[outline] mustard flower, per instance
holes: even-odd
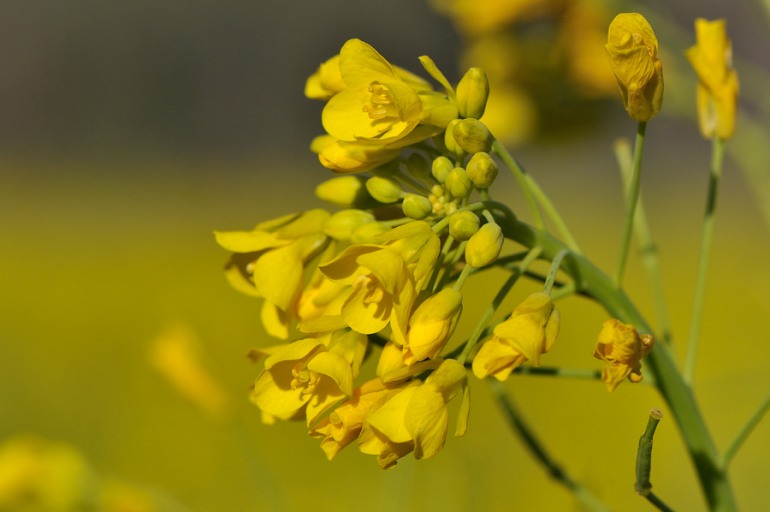
[[[603,369],[602,379],[607,385],[609,391],[613,391],[626,378],[633,383],[640,382],[643,377],[641,373],[641,359],[651,351],[653,344],[653,337],[648,334],[640,335],[632,325],[625,324],[616,319],[611,319],[604,322],[603,327],[600,332],[593,356],[607,363]]]
[[[498,224],[489,222],[485,224],[475,233],[469,239],[465,249],[465,259],[468,265],[474,268],[480,268],[490,264],[497,260],[502,249],[504,238],[502,230]]]
[[[359,173],[373,169],[397,157],[400,153],[400,149],[389,148],[381,144],[364,143],[338,140],[328,135],[323,135],[315,138],[311,144],[311,150],[318,155],[321,164],[339,174]]]
[[[453,288],[445,288],[428,298],[418,306],[409,319],[409,328],[403,350],[403,362],[409,365],[424,359],[437,357],[453,333],[459,319],[462,309],[462,294]]]
[[[398,459],[413,451],[416,459],[433,457],[442,449],[446,439],[448,422],[447,404],[462,390],[463,394],[463,403],[458,421],[457,435],[464,434],[467,417],[469,396],[465,368],[456,360],[445,360],[422,384],[414,380],[398,388],[384,398],[382,403],[371,410],[364,423],[359,438],[359,448],[364,453],[376,455],[378,464],[383,468],[389,468],[396,464]]]
[[[304,414],[309,425],[334,404],[353,394],[353,383],[364,354],[367,341],[365,336],[351,331],[340,331],[327,336],[307,338],[262,350],[254,350],[251,354],[253,358],[267,354],[264,366],[251,391],[250,399],[262,412],[264,421],[269,424],[279,420],[297,419]]]
[[[509,318],[495,327],[492,338],[483,344],[473,360],[472,367],[474,375],[480,379],[491,375],[501,381],[505,381],[513,370],[527,361],[538,367],[540,355],[549,351],[558,336],[561,316],[548,295],[542,292],[536,292],[528,297],[514,310]]]
[[[609,26],[608,39],[605,49],[613,72],[617,80],[624,106],[631,118],[639,122],[646,122],[660,111],[663,95],[663,80],[662,65],[657,56],[658,50],[658,42],[650,25],[642,15],[635,13],[624,13],[616,16]]]
[[[723,140],[731,138],[734,132],[739,85],[737,74],[732,66],[732,51],[731,42],[726,33],[726,23],[724,19],[710,21],[700,18],[695,21],[696,37],[697,44],[686,51],[686,55],[698,76],[697,99],[699,124],[702,135],[707,138],[717,137]]]

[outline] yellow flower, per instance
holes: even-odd
[[[438,116],[443,125],[423,124],[420,130],[414,131],[424,121],[437,122],[431,110],[447,108],[450,103],[442,94],[432,92],[429,85],[423,81],[417,82],[417,77],[413,75],[406,81],[390,63],[369,45],[358,39],[351,39],[344,44],[339,55],[339,72],[346,86],[330,98],[322,113],[322,123],[327,132],[337,140],[348,142],[363,142],[402,147],[426,138],[442,130],[448,121],[444,115]],[[454,118],[457,110],[454,106]]]
[[[453,288],[445,288],[422,302],[412,314],[409,320],[409,329],[407,333],[406,343],[403,348],[403,360],[408,366],[424,359],[436,357],[443,348],[453,333],[462,311],[462,294]]]
[[[352,397],[344,402],[332,411],[329,416],[321,420],[310,432],[311,437],[321,438],[321,447],[329,460],[333,459],[343,448],[359,437],[365,419],[370,409],[392,391],[384,385],[379,378],[367,382],[355,390]]]
[[[618,83],[625,109],[633,119],[639,122],[646,122],[659,112],[662,103],[663,91],[663,83],[662,64],[657,57],[658,43],[652,28],[644,17],[636,13],[624,13],[616,16],[609,26],[608,41],[605,47],[610,65]]]
[[[558,336],[560,324],[560,315],[548,295],[542,292],[536,292],[515,308],[510,317],[495,327],[492,338],[484,343],[473,360],[472,367],[474,375],[480,379],[491,375],[501,381],[505,380],[515,368],[527,361],[538,367],[540,355],[549,351]]]
[[[710,21],[700,18],[695,23],[697,44],[686,51],[686,55],[698,76],[697,96],[699,124],[702,135],[707,138],[717,137],[723,140],[729,139],[734,134],[737,102],[739,87],[737,74],[732,67],[732,45],[726,34],[726,23],[724,19]]]
[[[323,135],[315,138],[311,145],[311,150],[318,155],[321,164],[337,173],[343,174],[364,172],[377,167],[397,157],[400,153],[400,148],[392,149],[380,144],[344,141],[338,140],[328,135]]]
[[[521,21],[527,21],[541,17],[550,13],[560,11],[564,0],[486,0],[482,1],[474,0],[430,0],[435,9],[451,16],[460,30],[470,35],[477,35],[489,32],[500,31],[510,24]]]
[[[251,401],[262,411],[264,421],[269,424],[279,420],[298,419],[304,412],[308,426],[333,405],[353,393],[353,381],[357,374],[365,351],[367,340],[365,336],[351,331],[340,331],[320,338],[308,338],[266,349],[252,351],[251,356],[268,355],[263,370],[257,379],[250,394]]]
[[[462,390],[463,400],[456,435],[463,435],[467,421],[468,403],[469,398],[465,368],[456,360],[446,360],[421,385],[415,380],[387,395],[382,403],[371,411],[363,425],[359,439],[359,448],[364,453],[376,455],[379,465],[383,468],[391,467],[396,464],[397,460],[412,451],[417,459],[433,457],[442,449],[446,439],[448,422],[447,404]]]
[[[611,319],[604,322],[593,356],[607,363],[602,371],[602,379],[607,385],[609,391],[613,391],[624,379],[628,378],[633,384],[642,380],[641,367],[641,359],[649,353],[653,345],[653,338],[650,334],[639,335],[636,329],[631,325],[623,323],[615,319]]]
[[[273,336],[284,339],[288,336],[288,323],[293,316],[296,302],[303,288],[303,277],[306,264],[317,256],[327,243],[327,237],[323,232],[323,225],[330,215],[325,211],[318,209],[287,216],[260,224],[252,231],[214,232],[218,244],[233,253],[226,267],[226,278],[236,289],[252,296],[264,298],[262,317],[266,329]]]

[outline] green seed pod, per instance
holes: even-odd
[[[349,175],[332,178],[321,183],[315,188],[315,194],[319,199],[343,208],[350,208],[362,205],[371,200],[371,198],[364,185],[365,179],[361,177]]]
[[[470,211],[461,211],[453,214],[449,217],[449,234],[455,239],[459,241],[464,241],[468,240],[479,230],[480,220],[476,214]]]
[[[448,158],[443,156],[438,156],[432,163],[432,174],[435,179],[440,183],[445,184],[446,178],[450,171],[454,168],[454,164]]]
[[[366,189],[372,197],[381,203],[388,204],[393,203],[399,200],[403,192],[398,182],[394,179],[380,176],[376,176],[369,178],[366,182]]]
[[[489,93],[489,83],[485,73],[481,68],[471,67],[465,74],[459,83],[456,89],[456,98],[460,116],[464,118],[471,118],[480,119],[484,113]]]
[[[347,209],[335,213],[323,224],[323,232],[334,239],[344,241],[351,239],[353,231],[365,224],[372,223],[376,220],[371,213],[362,210],[354,209]]]
[[[432,205],[429,199],[424,196],[415,194],[405,194],[402,204],[402,210],[405,216],[417,220],[422,220],[429,216],[432,212]]]
[[[472,183],[465,170],[460,167],[456,167],[449,172],[446,179],[445,185],[453,197],[459,199],[463,198],[469,195],[473,188]]]
[[[457,145],[464,151],[470,154],[474,154],[480,152],[488,152],[492,149],[493,138],[487,127],[481,122],[476,119],[465,119],[458,121],[453,127],[451,123],[447,129],[447,134],[452,127],[452,134]]]
[[[475,187],[481,189],[487,189],[494,181],[498,173],[498,166],[492,157],[487,152],[478,152],[473,155],[467,164],[466,168],[466,172]]]
[[[479,268],[491,264],[498,258],[501,251],[504,239],[500,226],[495,223],[487,223],[480,228],[468,241],[465,251],[465,257],[467,264],[474,268]]]

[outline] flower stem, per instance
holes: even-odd
[[[573,480],[565,471],[551,456],[523,419],[501,383],[495,379],[489,379],[491,389],[503,410],[511,428],[521,439],[532,455],[547,471],[549,475],[574,493],[576,497],[588,510],[599,511],[609,511],[608,507],[603,503],[586,488]]]
[[[544,230],[545,226],[544,222],[536,201],[525,176],[525,173],[518,163],[503,145],[499,141],[495,141],[491,150],[499,156],[514,175],[529,205],[531,214],[532,214],[534,223],[537,227]]]
[[[653,439],[656,428],[662,417],[662,412],[658,409],[652,409],[650,413],[645,431],[639,440],[636,463],[636,478],[635,489],[637,493],[643,496],[650,494],[652,487],[650,480]]]
[[[553,260],[547,276],[544,283],[544,293],[550,295],[552,290],[557,273],[565,256],[571,251],[565,250],[559,252]]]
[[[712,144],[711,168],[705,213],[702,228],[701,248],[694,299],[693,311],[686,357],[683,369],[683,374],[685,381],[692,382],[699,341],[705,295],[706,282],[709,266],[714,227],[717,194],[724,158],[724,142],[715,137]]]
[[[640,249],[643,263],[646,268],[649,278],[660,329],[660,334],[664,342],[671,342],[671,323],[665,298],[662,281],[657,248],[651,236],[643,201],[640,193],[634,221],[634,229]],[[632,174],[632,158],[629,142],[625,139],[619,139],[614,145],[615,152],[622,178],[624,189],[629,190]]]
[[[725,452],[722,457],[721,462],[721,467],[726,469],[734,456],[753,430],[770,408],[770,396],[768,396],[765,401],[757,410],[754,414],[744,426]]]
[[[632,167],[632,174],[630,186],[628,187],[625,218],[622,237],[620,254],[615,274],[615,280],[616,287],[620,288],[629,250],[633,225],[634,216],[639,194],[642,159],[646,128],[646,122],[638,122]]]

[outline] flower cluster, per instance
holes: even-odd
[[[463,397],[455,434],[464,434],[469,405],[466,364],[476,347],[451,341],[463,310],[462,284],[470,273],[497,263],[505,240],[500,222],[514,220],[510,212],[490,200],[490,189],[499,171],[492,153],[493,136],[482,121],[489,90],[485,72],[472,67],[454,88],[428,57],[419,59],[429,75],[439,82],[442,92],[434,91],[427,81],[390,63],[366,43],[356,39],[346,42],[338,55],[325,62],[306,82],[306,96],[327,101],[321,118],[327,133],[312,142],[322,164],[341,175],[319,184],[316,196],[341,208],[335,212],[312,210],[264,222],[249,231],[216,232],[217,243],[232,253],[225,274],[236,289],[263,300],[262,321],[268,334],[285,342],[251,351],[250,357],[264,365],[251,390],[251,401],[261,410],[263,421],[303,420],[330,459],[354,440],[362,452],[374,455],[385,469],[410,452],[417,458],[434,457],[444,445],[448,428],[447,406],[457,396]],[[494,329],[494,336],[481,346],[479,378],[493,374],[500,379],[527,359],[537,365],[539,355],[551,347],[558,331],[558,315],[546,294],[536,294],[515,310],[511,318]],[[380,351],[374,377],[358,383],[365,357]],[[501,343],[510,346],[503,355],[498,347]]]

